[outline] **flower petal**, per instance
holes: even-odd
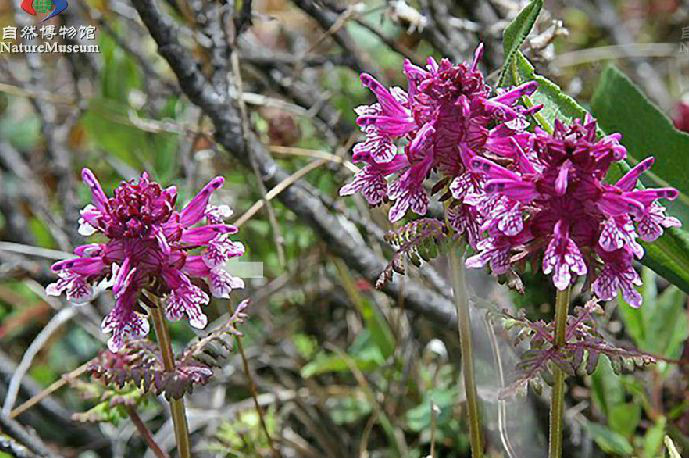
[[[224,181],[223,177],[218,176],[209,182],[187,205],[181,212],[180,223],[183,227],[189,227],[196,223],[204,216],[211,194],[219,189],[223,185]]]

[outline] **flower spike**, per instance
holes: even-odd
[[[681,225],[677,219],[665,215],[665,210],[657,201],[661,199],[672,200],[678,196],[677,190],[670,188],[635,190],[638,178],[652,166],[654,159],[649,157],[638,164],[612,186],[604,181],[610,166],[626,156],[626,149],[619,143],[621,136],[615,133],[596,141],[596,121],[589,117],[583,122],[577,119],[571,126],[555,120],[553,135],[537,129],[529,141],[520,143],[512,138],[513,154],[505,154],[508,165],[500,165],[489,159],[478,157],[472,159],[470,168],[486,180],[484,190],[494,198],[481,208],[484,221],[482,239],[477,245],[479,253],[467,260],[468,267],[481,267],[488,262],[494,263],[493,272],[500,275],[508,270],[505,265],[493,261],[507,259],[522,260],[525,256],[542,257],[542,271],[550,276],[558,290],[566,290],[578,276],[589,275],[593,292],[601,299],[613,299],[619,289],[626,300],[635,307],[641,306],[641,297],[635,288],[641,281],[633,266],[633,260],[643,257],[644,251],[637,238],[651,242],[662,235],[663,229]]]
[[[173,321],[186,316],[193,327],[204,328],[208,321],[201,308],[210,301],[206,290],[219,297],[228,297],[231,290],[243,287],[243,282],[223,270],[223,264],[232,257],[241,256],[245,250],[242,244],[230,241],[229,236],[237,232],[237,227],[224,224],[222,216],[231,214],[228,208],[209,205],[210,196],[224,183],[223,177],[215,177],[180,213],[174,209],[177,194],[175,187],[163,189],[144,172],[139,179],[123,182],[115,190],[112,199],[106,196],[94,174],[88,169],[84,169],[81,176],[92,191],[93,203],[81,212],[80,231],[88,235],[98,232],[108,238],[106,243],[84,245],[75,249],[76,258],[55,263],[51,268],[60,279],[47,287],[47,294],[56,296],[66,293],[67,299],[78,304],[92,300],[96,289],[110,285],[116,300],[115,306],[102,322],[102,331],[111,335],[108,345],[111,351],[116,352],[122,347],[127,339],[145,336],[149,331],[148,318],[138,303],[139,296],[144,289],[153,288],[153,293],[163,295],[166,316]],[[206,222],[195,227],[205,216]]]

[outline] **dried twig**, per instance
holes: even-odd
[[[323,165],[327,162],[325,159],[322,159],[311,162],[288,177],[273,188],[266,194],[265,198],[257,202],[235,221],[235,225],[238,227],[242,225],[251,218],[264,206],[266,201],[268,202],[278,196],[282,192],[313,170]]]
[[[279,225],[275,215],[275,211],[268,198],[266,187],[261,178],[259,168],[254,155],[248,150],[249,146],[249,141],[248,134],[250,129],[248,115],[243,98],[243,88],[238,53],[235,49],[231,56],[235,87],[238,95],[238,102],[241,118],[243,145],[249,155],[251,166],[257,180],[261,194],[263,203],[262,207],[266,207],[268,219],[272,229],[278,260],[281,266],[285,266],[284,243]]]
[[[75,307],[68,307],[59,311],[41,331],[36,337],[24,354],[20,363],[10,382],[7,395],[5,399],[2,411],[3,415],[9,416],[16,399],[22,379],[29,369],[34,358],[48,340],[62,325],[73,317],[76,313]]]
[[[156,456],[158,458],[169,458],[169,456],[166,452],[162,450],[155,440],[153,436],[142,420],[133,406],[125,406],[125,407],[130,418],[141,436]]]
[[[12,410],[9,414],[9,418],[15,418],[31,408],[64,386],[69,384],[73,380],[85,373],[89,367],[90,361],[84,364],[64,375],[59,379],[46,388],[17,407]]]

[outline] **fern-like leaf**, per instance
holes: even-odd
[[[110,387],[100,388],[100,390],[92,384],[82,383],[76,385],[79,390],[84,394],[86,398],[97,398],[99,402],[95,406],[84,412],[74,413],[72,419],[79,422],[90,423],[99,423],[103,422],[110,423],[117,425],[120,421],[128,416],[126,407],[135,407],[139,405],[143,402],[143,392],[132,384],[127,384],[124,388]]]
[[[447,238],[446,225],[435,218],[423,218],[408,223],[397,230],[390,231],[384,238],[397,250],[389,263],[380,275],[376,283],[376,288],[380,289],[388,282],[392,280],[394,273],[405,274],[404,260],[405,258],[417,267],[423,263],[437,256],[439,244]]]
[[[523,312],[515,316],[506,312],[502,313],[505,326],[511,332],[515,345],[526,343],[527,349],[523,353],[517,366],[516,380],[502,391],[500,396],[504,398],[524,389],[529,385],[538,391],[542,388],[542,381],[550,384],[553,379],[553,369],[558,368],[570,375],[581,374],[593,374],[601,355],[606,356],[610,361],[616,373],[632,370],[656,362],[657,357],[632,348],[616,345],[610,342],[598,331],[594,315],[603,313],[597,301],[591,300],[582,307],[576,308],[573,315],[569,315],[565,335],[566,345],[560,346],[554,345],[555,339],[554,324],[541,321],[532,322],[526,318]]]
[[[220,366],[222,360],[226,358],[232,348],[231,338],[241,335],[237,328],[246,317],[245,311],[249,301],[243,301],[227,322],[189,346],[176,360],[174,371],[167,371],[164,366],[161,354],[157,345],[149,340],[131,340],[118,352],[103,351],[88,365],[92,376],[106,385],[113,385],[121,389],[130,383],[146,392],[151,392],[157,395],[163,393],[170,398],[179,399],[193,390],[194,386],[207,384],[213,374],[213,368]]]

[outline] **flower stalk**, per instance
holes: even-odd
[[[467,411],[470,434],[470,442],[473,458],[479,458],[483,456],[481,427],[476,383],[474,371],[472,338],[466,276],[465,257],[458,241],[450,245],[449,259],[452,281],[454,299],[457,310],[458,327],[462,357],[462,369],[466,394]]]
[[[129,416],[139,433],[149,447],[157,458],[170,458],[168,454],[160,448],[160,447],[156,442],[150,430],[148,429],[136,410],[136,408],[132,406],[127,406],[126,409]]]
[[[554,377],[554,382],[552,390],[551,399],[549,443],[549,458],[560,458],[562,453],[562,441],[565,387],[565,372],[559,368],[555,368]],[[555,309],[555,343],[556,347],[560,347],[566,344],[566,330],[568,311],[571,293],[571,285],[565,289],[557,291]]]
[[[157,299],[153,295],[151,297],[156,307],[150,307],[150,314],[154,324],[155,330],[162,356],[164,366],[166,371],[171,372],[175,372],[175,361],[170,339],[164,319],[162,310]],[[183,399],[174,399],[170,397],[168,400],[170,407],[173,423],[178,451],[181,458],[191,458],[190,444],[188,427],[185,409]]]

